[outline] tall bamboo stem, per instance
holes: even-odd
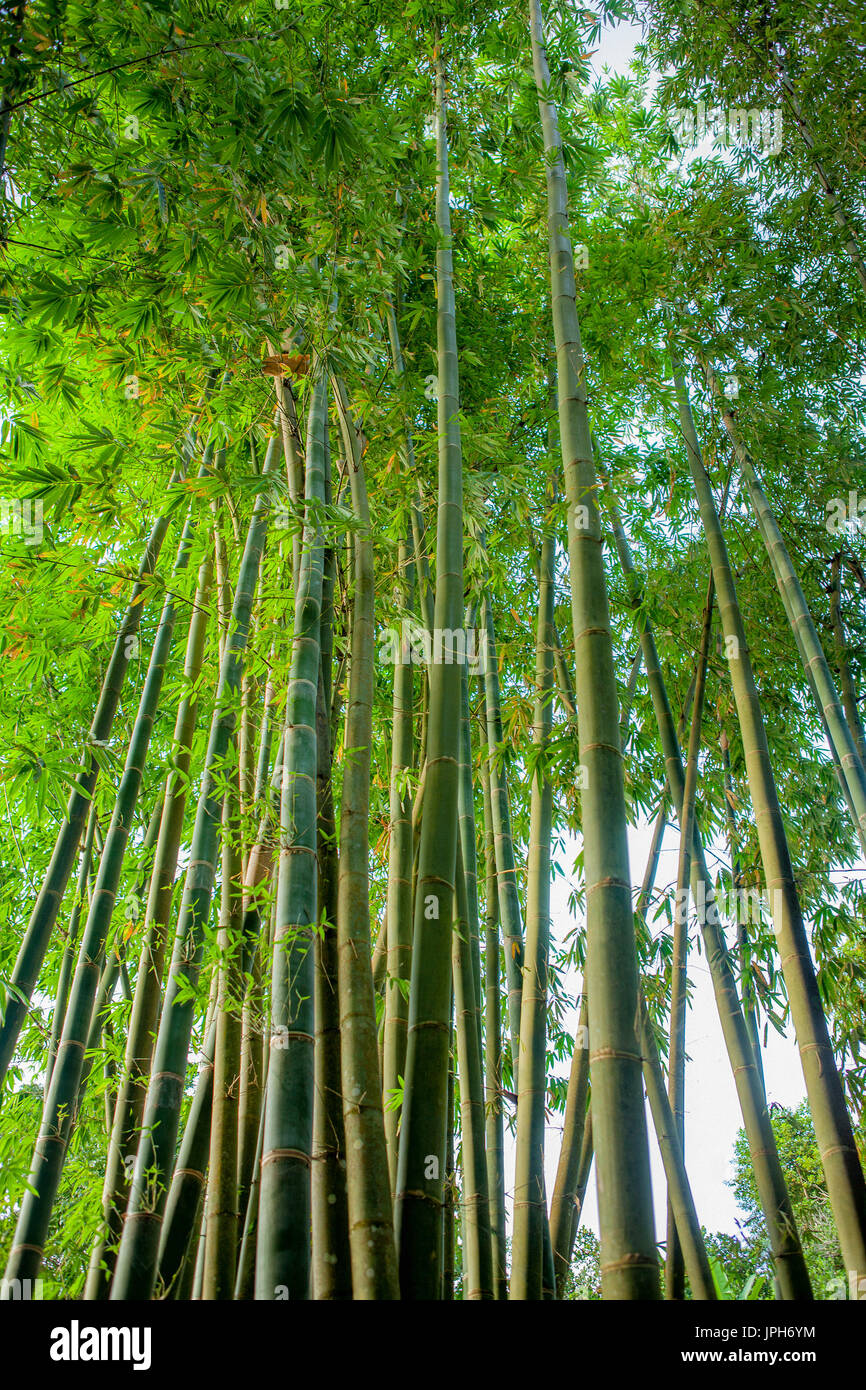
[[[344,387],[336,381],[336,400],[350,484],[353,512],[358,525],[354,540],[354,593],[348,697],[344,733],[345,761],[340,816],[340,851],[337,914],[342,1086],[346,1152],[346,1170],[353,1294],[356,1300],[399,1297],[391,1194],[384,1123],[371,960],[369,892],[369,818],[372,729],[374,628],[374,582],[373,549],[361,440],[355,428]]]
[[[162,814],[147,901],[135,993],[128,1026],[124,1068],[116,1100],[102,1196],[102,1224],[91,1255],[85,1292],[86,1299],[107,1298],[128,1194],[129,1164],[133,1155],[149,1076],[163,973],[168,928],[185,807],[192,739],[197,721],[199,700],[195,688],[203,663],[213,572],[213,558],[209,554],[200,566],[189,629],[184,664],[185,692],[177,711],[172,750],[172,766],[166,780]]]
[[[499,1300],[507,1298],[506,1228],[504,1160],[504,1133],[502,1107],[501,974],[499,931],[499,908],[492,814],[492,802],[488,758],[484,755],[481,765],[484,807],[485,882],[485,1022],[484,1031],[486,1148],[495,1296]]]
[[[277,898],[271,981],[271,1032],[260,1187],[255,1287],[256,1300],[309,1299],[311,1292],[311,1172],[314,1083],[314,935],[317,923],[317,748],[316,715],[320,660],[320,625],[324,555],[319,509],[325,500],[325,435],[327,427],[327,379],[323,363],[319,363],[310,398],[306,444],[304,535],[295,601],[295,622],[284,721]]]
[[[766,883],[794,1027],[821,1158],[846,1268],[857,1278],[866,1277],[866,1188],[815,976],[769,756],[769,750],[743,624],[724,538],[692,417],[682,369],[672,343],[672,367],[684,438],[716,585],[734,697],[738,715]]]
[[[324,557],[322,611],[320,626],[321,661],[317,700],[318,893],[320,926],[316,936],[315,985],[314,999],[316,1035],[314,1059],[315,1085],[313,1128],[312,1219],[313,1295],[316,1300],[347,1300],[353,1297],[349,1248],[345,1137],[342,1091],[338,943],[338,857],[333,794],[331,731],[335,553],[332,546],[326,546]],[[325,503],[331,503],[330,460],[325,469]]]
[[[866,855],[866,771],[864,767],[863,732],[851,714],[857,709],[845,679],[845,667],[842,673],[842,704],[840,699],[805,597],[779,527],[759,479],[751,456],[744,444],[731,408],[725,400],[712,367],[706,366],[707,379],[720,402],[723,422],[730,438],[758,520],[761,533],[811,690],[854,809],[855,822],[862,849]]]
[[[265,537],[270,500],[264,491],[256,497],[238,574],[230,632],[220,672],[173,954],[160,1022],[126,1216],[111,1293],[111,1299],[149,1298],[155,1282],[160,1230],[169,1177],[173,1167],[189,1041],[196,1006],[194,997],[178,997],[187,983],[197,984],[205,926],[209,916],[215,876],[222,798],[216,772],[225,757],[237,721],[236,700],[240,687],[251,612]],[[277,441],[271,440],[265,457],[262,474],[267,477],[277,464]]]
[[[170,594],[166,599],[154,641],[117,796],[82,937],[65,1020],[24,1195],[7,1266],[7,1279],[34,1278],[38,1273],[65,1157],[76,1105],[80,1100],[81,1082],[96,990],[122,869],[172,641],[176,609],[174,597]],[[176,576],[186,568],[193,529],[188,519],[181,538],[174,569]]]
[[[224,799],[221,908],[218,939],[219,950],[213,1095],[206,1203],[207,1214],[202,1297],[209,1300],[229,1300],[233,1298],[238,1242],[238,1089],[241,1047],[240,989],[243,912],[242,905],[241,770],[238,764],[228,770],[229,780]]]
[[[741,1006],[698,827],[694,827],[692,851],[692,889],[725,1044],[733,1074],[773,1257],[783,1299],[811,1299],[811,1287],[751,1041]],[[664,682],[652,627],[642,612],[642,596],[630,550],[615,504],[610,499],[609,507],[617,549],[635,612],[640,615],[637,624],[673,809],[682,818],[685,781],[678,736]]]
[[[458,840],[454,928],[452,932],[452,960],[458,1071],[460,1082],[460,1123],[463,1159],[462,1222],[464,1298],[468,1300],[488,1300],[493,1298],[493,1273],[487,1167],[486,1163],[483,1077],[475,978],[471,946],[471,914],[461,847]]]
[[[404,993],[404,983],[410,978],[412,935],[412,872],[413,842],[411,818],[412,797],[406,782],[407,773],[414,765],[413,689],[414,675],[410,652],[404,651],[402,642],[393,670],[391,771],[389,808],[390,830],[387,907],[387,973],[385,991],[383,1071],[383,1091],[385,1099],[397,1089],[405,1072],[408,1018],[408,1001]],[[385,1112],[385,1127],[392,1192],[396,1190],[399,1111],[391,1106]],[[414,567],[410,559],[408,538],[400,542],[398,561],[401,587],[405,590],[405,607],[411,609]]]
[[[587,988],[590,1001],[590,1053],[601,1236],[602,1289],[604,1298],[658,1298],[659,1288],[640,1053],[637,1036],[638,988],[617,693],[586,395],[584,362],[577,314],[573,254],[569,231],[566,175],[543,33],[540,0],[530,0],[529,12],[533,65],[544,142],[547,191],[551,290],[557,362],[558,413],[569,521],[568,535],[580,756],[587,777],[582,796],[587,915]]]
[[[860,714],[858,697],[851,670],[841,606],[841,552],[833,557],[831,565],[830,604],[831,621],[834,637],[836,661],[840,676],[842,703],[848,728],[860,757],[861,765],[866,766],[866,736]]]
[[[705,691],[714,603],[714,585],[711,577],[704,611],[687,754],[679,849],[671,965],[670,1044],[668,1064],[668,1097],[673,1114],[680,1153],[685,1152],[685,1054],[688,952],[688,903],[691,872],[691,848],[694,836],[696,798]],[[685,1271],[673,1203],[668,1202],[665,1278],[665,1295],[668,1301],[685,1297]],[[666,1123],[666,1116],[660,1116],[661,1122]]]
[[[554,608],[555,545],[552,533],[544,536],[541,549],[536,644],[535,696],[533,720],[533,746],[524,974],[521,1004],[514,1213],[510,1299],[528,1300],[542,1298],[542,1270],[546,1213],[544,1181],[544,1147],[546,1086],[547,984],[550,923],[551,846],[553,789],[544,761],[552,726],[553,666],[552,632]]]
[[[451,982],[450,960],[457,836],[461,678],[453,659],[434,661],[431,666],[425,804],[421,830],[414,925],[409,1025],[395,1215],[402,1297],[412,1299],[439,1298],[442,1285],[443,1192]],[[436,220],[439,236],[436,253],[437,287],[439,496],[435,617],[435,635],[452,642],[463,623],[463,495],[458,366],[453,283],[444,65],[437,46],[435,86],[435,118],[437,159]]]
[[[159,517],[152,529],[125,614],[119,629],[86,742],[84,754],[44,880],[29,920],[9,983],[5,1008],[0,1029],[0,1087],[14,1053],[18,1038],[60,908],[89,811],[99,770],[96,749],[107,746],[143,610],[150,588],[150,583],[169,525],[169,517]]]

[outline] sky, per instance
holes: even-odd
[[[642,33],[640,26],[630,23],[623,22],[613,25],[605,26],[589,64],[596,75],[601,76],[605,65],[612,74],[627,75],[635,47],[641,41]]]
[[[731,1068],[726,1053],[705,957],[699,953],[692,927],[689,972],[694,991],[686,1023],[686,1058],[685,1157],[699,1220],[708,1230],[735,1232],[739,1211],[728,1183],[733,1175],[732,1161],[734,1141],[742,1124]],[[780,1037],[771,1026],[762,1056],[768,1099],[789,1107],[798,1104],[806,1092],[793,1033]],[[565,876],[554,878],[552,894],[552,936],[561,944],[573,923],[567,902],[573,879],[570,863],[564,862]],[[666,1192],[663,1169],[647,1107],[647,1115],[657,1240],[664,1240]],[[630,869],[635,893],[641,885],[653,828],[647,824],[629,830]],[[668,886],[673,897],[677,873],[678,839],[676,826],[666,831],[656,882],[656,892]],[[555,1116],[547,1131],[546,1162],[548,1193],[552,1192],[561,1142],[561,1116]],[[584,1221],[598,1234],[597,1208],[594,1173],[587,1191]],[[567,983],[575,994],[580,983],[576,975]],[[724,857],[723,845],[712,845],[711,850]],[[576,1025],[576,1011],[568,1021],[570,1026]]]

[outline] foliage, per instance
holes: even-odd
[[[330,782],[338,825],[352,756],[346,707],[363,519],[350,486],[354,437],[367,486],[374,592],[369,814],[360,847],[374,936],[387,929],[394,683],[387,634],[422,619],[421,578],[440,569],[437,308],[433,77],[436,48],[445,64],[461,446],[464,598],[470,615],[490,596],[500,671],[502,743],[488,753],[507,788],[521,922],[526,922],[532,781],[552,784],[551,875],[572,877],[571,921],[555,924],[544,999],[547,1119],[563,1113],[574,1040],[568,1019],[587,951],[580,742],[564,698],[552,701],[550,738],[533,745],[540,538],[555,533],[554,621],[565,672],[575,672],[566,528],[553,403],[545,164],[525,5],[506,0],[272,4],[270,0],[121,0],[108,7],[38,0],[3,7],[0,40],[5,63],[0,138],[0,682],[0,1015],[16,992],[16,962],[63,821],[107,668],[153,523],[164,516],[169,532],[143,601],[111,735],[91,751],[99,767],[93,802],[101,835],[110,824],[165,596],[175,597],[176,626],[98,968],[117,956],[123,967],[100,1021],[45,1244],[45,1275],[63,1296],[80,1294],[100,1207],[109,1125],[148,925],[141,907],[154,858],[145,836],[178,762],[174,719],[185,695],[198,701],[171,893],[168,954],[181,907],[213,715],[231,715],[257,755],[268,684],[274,738],[262,741],[265,779],[273,771],[300,618],[294,609],[293,554],[315,527],[333,564]],[[640,618],[652,620],[674,718],[687,711],[710,567],[671,384],[666,325],[677,323],[707,469],[725,530],[821,999],[847,1101],[861,1125],[866,1088],[866,899],[858,838],[750,502],[702,364],[736,381],[736,416],[797,572],[833,675],[861,701],[866,674],[866,521],[828,528],[834,500],[866,495],[866,302],[855,249],[863,246],[863,16],[854,4],[783,0],[774,6],[656,0],[590,9],[551,3],[545,14],[552,95],[558,106],[577,270],[576,287],[592,430],[637,563],[638,611],[620,568],[601,488],[602,546],[623,737],[626,807],[632,825],[653,819],[666,786],[655,713],[643,673],[627,698]],[[741,995],[755,999],[760,1029],[790,1025],[788,994],[769,914],[752,795],[724,651],[711,644],[696,812],[719,889],[734,887],[734,858],[757,907],[746,951],[732,957]],[[68,877],[0,1106],[0,1245],[10,1250],[45,1100],[44,1078],[76,891],[77,864]],[[843,1272],[807,1108],[773,1113],[776,1136],[816,1290]],[[709,1235],[706,1246],[735,1296],[773,1296],[761,1210],[742,1137],[733,1188],[745,1216],[740,1237]],[[216,706],[221,652],[255,500],[266,500],[270,522],[239,687]],[[784,109],[779,155],[738,143],[692,151],[676,138],[678,109],[706,106]],[[209,990],[219,975],[220,866],[201,924],[201,972],[181,970],[177,995],[194,1006],[180,1132],[201,1074]],[[668,1025],[674,884],[656,885],[637,955],[650,1013],[663,1039]],[[302,470],[316,373],[329,374],[328,490],[306,504],[290,459]],[[216,543],[225,550],[223,608],[211,593],[201,674],[189,683],[183,657],[200,565]],[[631,15],[646,24],[630,76],[596,75],[589,64],[603,21]],[[471,785],[482,916],[486,908],[483,691],[470,677]],[[413,762],[396,785],[422,817],[429,683],[422,664],[413,677]],[[236,849],[280,841],[280,808],[265,794],[243,797]],[[599,1298],[594,1238],[580,1229],[568,1297]],[[272,966],[267,932],[277,887],[267,873],[258,889],[266,1017]],[[292,413],[276,475],[263,475],[279,399]],[[237,741],[207,769],[217,792],[238,781]],[[835,642],[830,585],[839,556],[845,640]],[[506,1120],[518,1082],[509,1037],[502,1043]],[[343,382],[352,420],[345,435],[329,388]],[[192,529],[187,569],[171,567],[186,516]],[[393,305],[404,365],[398,370],[387,332]],[[726,800],[735,807],[739,842],[729,845]],[[408,1111],[403,1074],[388,1107]],[[407,598],[407,534],[416,575]],[[484,1014],[483,976],[476,970],[476,1007]],[[388,983],[409,995],[407,968]]]

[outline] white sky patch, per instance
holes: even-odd
[[[642,42],[643,35],[641,26],[625,22],[620,22],[610,25],[605,25],[597,42],[590,63],[594,75],[601,77],[606,68],[611,75],[630,76],[630,67],[637,45]]]
[[[690,912],[690,950],[688,970],[693,992],[686,1025],[686,1163],[699,1220],[710,1231],[737,1234],[737,1220],[743,1217],[727,1184],[733,1176],[733,1148],[742,1121],[732,1071],[726,1052],[705,956],[694,945],[696,929]],[[794,1107],[806,1096],[803,1076],[792,1027],[782,1036],[770,1025],[762,1057],[768,1101]],[[569,859],[577,842],[571,841],[562,864],[566,874],[553,877],[551,891],[552,938],[560,945],[575,922],[567,903],[574,880]],[[647,1103],[646,1109],[657,1242],[664,1242],[666,1229],[666,1187],[663,1167]],[[651,823],[629,828],[630,870],[636,897],[641,884],[652,838]],[[656,879],[656,891],[676,881],[678,848],[677,829],[675,824],[666,831]],[[546,1128],[545,1159],[548,1201],[552,1195],[561,1143],[562,1115],[556,1115]],[[509,1231],[511,1227],[511,1196],[514,1190],[514,1141],[505,1129],[505,1178]],[[598,1212],[593,1164],[582,1220],[598,1236]],[[564,988],[574,999],[580,985],[580,975],[571,971],[564,981]],[[724,845],[714,843],[707,848],[709,861],[716,855],[726,860]],[[577,1021],[576,1006],[563,1023],[573,1032]]]
[[[686,1023],[686,1053],[685,1158],[699,1220],[709,1230],[736,1233],[739,1212],[732,1190],[725,1184],[733,1177],[733,1147],[742,1122],[731,1066],[726,1053],[706,959],[696,948],[693,917],[690,928],[689,978],[694,988]],[[798,1104],[806,1092],[792,1029],[783,1038],[771,1025],[762,1055],[768,1099],[790,1107]],[[666,1187],[663,1167],[648,1106],[646,1106],[657,1242],[666,1239]],[[636,894],[641,885],[652,836],[652,826],[648,823],[629,831],[630,870]],[[675,824],[666,831],[656,879],[656,890],[677,880],[678,834]],[[562,891],[560,878],[554,882],[554,931],[559,939],[568,928],[568,890]],[[594,1174],[588,1186],[584,1220],[598,1234],[598,1215]],[[552,1187],[560,1137],[550,1132],[553,1167],[547,1172]],[[726,859],[723,845],[712,845],[711,850]]]

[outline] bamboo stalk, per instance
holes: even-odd
[[[445,1301],[453,1301],[455,1292],[456,1254],[456,1207],[457,1203],[456,1162],[454,1135],[455,1131],[456,1091],[453,1053],[449,1051],[449,1058],[446,1117],[445,1177],[443,1195],[443,1246],[441,1298]],[[453,1022],[449,1030],[449,1042],[453,1037]],[[451,1009],[453,1014],[453,989]]]
[[[198,1240],[196,1246],[196,1254],[191,1292],[190,1297],[192,1301],[201,1301],[202,1297],[205,1265],[206,1243],[206,1236],[208,1217],[207,1195],[206,1190],[201,1201]]]
[[[731,409],[724,399],[717,377],[710,366],[705,365],[707,381],[719,400],[723,422],[730,438],[758,520],[761,533],[783,604],[794,634],[806,676],[848,793],[861,846],[866,855],[866,775],[863,732],[856,718],[856,701],[846,677],[847,666],[842,668],[842,704],[840,699],[805,597],[779,527],[758,477],[751,455],[744,445]],[[836,612],[831,589],[831,616]]]
[[[399,1293],[371,962],[369,891],[369,818],[374,670],[374,562],[362,443],[355,428],[344,386],[336,380],[335,394],[357,528],[354,539],[354,593],[348,697],[344,733],[345,755],[340,820],[337,926],[342,1082],[349,1226],[353,1297],[364,1300],[397,1298]]]
[[[434,627],[434,599],[426,547],[424,521],[419,491],[410,506],[410,525],[414,558],[414,577],[417,583],[422,620],[431,635]],[[395,302],[393,296],[386,296],[386,316],[392,360],[396,375],[401,379],[406,375],[401,347]],[[411,477],[415,474],[416,468],[413,435],[408,414],[404,418],[404,432],[406,451],[406,470]]]
[[[750,1032],[758,1076],[764,1088],[764,1082],[756,998],[751,974],[748,914],[743,899],[743,881],[737,844],[737,827],[728,739],[723,724],[721,742],[726,813],[732,872],[732,883],[735,894],[737,914],[737,948],[740,969],[742,1009]]]
[[[251,976],[247,982],[242,1011],[241,1062],[238,1124],[238,1220],[240,1232],[245,1232],[247,1208],[254,1181],[258,1185],[265,1075],[268,1051],[268,1043],[264,1022],[264,986],[262,960],[264,952],[258,951],[255,957]],[[257,838],[246,859],[244,907],[245,914],[255,906],[254,898],[259,886],[270,878],[273,863],[274,835],[265,799],[270,768],[273,737],[275,690],[273,669],[277,637],[271,643],[265,687],[251,802],[252,812],[261,815]],[[281,736],[276,763],[281,767],[284,742]],[[285,625],[281,617],[278,625],[281,631]],[[277,803],[275,820],[279,821],[279,807]]]
[[[321,927],[316,939],[315,1015],[316,1021],[312,1191],[313,1297],[318,1300],[349,1300],[352,1296],[346,1181],[346,1148],[342,1090],[338,944],[337,933],[338,861],[330,770],[329,731],[322,683],[320,679],[320,705],[317,713],[320,747],[327,758],[327,778],[320,778],[319,813],[319,895]]]
[[[536,642],[535,692],[526,926],[520,1032],[520,1058],[518,1068],[516,1158],[510,1299],[541,1299],[543,1278],[544,1228],[547,1218],[544,1183],[547,982],[550,924],[552,786],[543,762],[552,727],[553,659],[551,636],[554,608],[555,552],[553,535],[549,532],[542,538]]]
[[[217,1030],[216,1009],[220,976],[215,972],[212,979],[198,1074],[159,1230],[156,1284],[158,1296],[176,1301],[190,1295],[182,1291],[189,1273],[190,1245],[193,1232],[206,1218],[204,1203],[209,1155]],[[242,966],[244,971],[249,970],[258,947],[259,912],[248,908],[244,916]]]
[[[227,1301],[233,1297],[238,1243],[238,1086],[241,1046],[240,993],[243,916],[242,896],[241,799],[241,769],[239,763],[228,770],[228,783],[224,799],[222,850],[222,884],[218,947],[215,1051],[206,1208],[207,1212],[202,1299]]]
[[[691,849],[694,836],[696,799],[705,691],[714,603],[714,584],[711,576],[704,610],[687,754],[680,832],[671,965],[670,1044],[668,1063],[668,1097],[674,1120],[680,1153],[685,1151],[685,1050],[687,990],[688,932],[688,905],[691,870]],[[685,1295],[685,1270],[673,1202],[668,1201],[665,1277],[665,1297],[669,1300],[683,1299]],[[659,1121],[666,1125],[666,1114],[660,1114]]]
[[[125,614],[119,629],[85,745],[84,754],[44,880],[29,920],[8,986],[7,1000],[0,1030],[0,1088],[5,1079],[38,977],[72,869],[92,799],[99,771],[99,761],[95,751],[108,743],[143,609],[151,588],[151,580],[169,525],[169,517],[161,516],[152,529]]]
[[[499,1301],[507,1297],[506,1235],[503,1116],[502,1111],[502,1070],[499,909],[492,814],[489,761],[484,755],[481,765],[484,804],[485,890],[485,1026],[484,1030],[486,1149],[495,1297]],[[486,725],[482,724],[482,732],[486,735]]]
[[[80,1104],[85,1053],[106,939],[110,926],[128,838],[132,828],[146,757],[172,643],[176,606],[171,592],[165,601],[151,654],[112,816],[101,857],[94,891],[83,932],[65,1020],[31,1163],[27,1188],[21,1203],[15,1235],[7,1266],[7,1279],[37,1277],[67,1149],[76,1103]],[[186,568],[193,531],[190,519],[183,529],[174,568],[175,576]]]
[[[52,1016],[52,1022],[43,1092],[47,1094],[66,1011],[70,983],[75,955],[75,949],[83,906],[87,898],[88,879],[91,871],[94,838],[97,822],[95,799],[91,804],[81,854],[79,873],[64,948]]]
[[[464,881],[467,899],[469,960],[473,984],[474,1014],[479,1057],[483,1052],[483,1035],[481,997],[481,980],[480,915],[478,881],[478,866],[470,708],[469,664],[471,659],[467,651],[466,658],[461,664],[460,776],[458,790],[458,841],[461,847]],[[476,609],[474,603],[467,617],[466,633],[475,632]]]
[[[860,715],[858,699],[850,665],[841,608],[841,552],[833,557],[831,567],[830,604],[831,623],[834,636],[836,661],[840,676],[842,703],[848,728],[860,758],[861,766],[866,766],[866,737]],[[852,781],[858,781],[855,768]]]
[[[283,445],[287,482],[290,499],[298,515],[301,513],[304,496],[304,459],[295,403],[291,385],[279,377],[274,380]],[[301,527],[297,526],[292,535],[292,590],[297,594],[301,560]]]
[[[124,1069],[115,1104],[102,1197],[102,1224],[93,1246],[85,1289],[86,1299],[107,1298],[128,1194],[129,1172],[144,1103],[146,1082],[149,1075],[164,966],[167,935],[186,800],[186,789],[199,701],[195,688],[202,669],[213,573],[213,559],[209,554],[200,566],[187,640],[184,664],[185,693],[178,708],[172,747],[172,766],[166,779],[161,818],[147,901],[135,993],[127,1033]]]
[[[758,695],[726,546],[692,417],[682,369],[672,340],[672,368],[684,438],[716,585],[735,702],[740,725],[768,895],[816,1135],[846,1269],[857,1279],[866,1277],[866,1187],[818,989],[781,814]]]
[[[413,841],[411,817],[412,797],[405,780],[414,763],[413,685],[414,673],[410,653],[403,652],[402,643],[393,671],[391,770],[389,810],[390,831],[387,908],[387,970],[385,990],[383,1065],[383,1092],[385,1100],[398,1088],[405,1073],[409,999],[405,998],[403,981],[408,982],[411,970],[412,924],[412,873]],[[399,1111],[391,1106],[385,1110],[385,1130],[392,1192],[396,1190]],[[411,609],[414,586],[408,539],[400,542],[398,563],[407,611]]]
[[[259,1110],[259,1124],[248,1192],[243,1214],[241,1239],[239,1246],[234,1292],[234,1300],[239,1301],[252,1301],[255,1295],[255,1269],[258,1226],[261,1162],[263,1152],[265,1111],[263,1104]],[[268,1062],[268,1050],[265,1046],[263,1050],[261,1084],[263,1093],[266,1087]]]
[[[566,495],[569,506],[569,552],[580,758],[587,775],[582,797],[587,914],[587,990],[591,1001],[590,1052],[596,1158],[599,1177],[602,1283],[604,1298],[658,1298],[659,1280],[653,1227],[648,1145],[639,1050],[636,1033],[638,989],[617,694],[591,444],[568,215],[566,175],[544,41],[540,0],[530,0],[529,13],[533,65],[545,151],[552,306],[557,360],[558,410]]]
[[[259,1201],[259,1227],[256,1256],[255,1299],[309,1299],[311,1292],[311,1173],[314,1081],[314,935],[318,918],[317,899],[316,710],[320,660],[320,625],[324,558],[321,522],[315,511],[324,503],[325,437],[327,426],[327,378],[321,362],[311,392],[307,429],[304,535],[295,601],[295,623],[284,723],[277,899],[271,981],[271,1032]]]
[[[471,913],[461,846],[458,840],[454,923],[452,933],[452,964],[455,1007],[455,1029],[460,1085],[460,1122],[463,1154],[462,1229],[464,1295],[465,1300],[491,1300],[493,1296],[493,1269],[485,1137],[484,1096],[481,1048],[478,1027],[479,1017],[471,945]]]
[[[811,1287],[796,1224],[784,1178],[749,1031],[741,1007],[734,974],[721,925],[712,881],[707,867],[699,829],[695,825],[692,849],[692,889],[725,1044],[732,1070],[779,1285],[784,1299],[810,1299]],[[666,771],[666,777],[674,810],[681,818],[685,786],[685,779],[678,738],[666,690],[651,624],[641,613],[638,630]],[[629,546],[615,504],[609,498],[609,508],[618,554],[629,588],[631,603],[636,613],[640,613],[642,599]]]
[[[676,1118],[668,1098],[651,1023],[648,1018],[645,1001],[641,999],[641,1037],[644,1056],[644,1077],[667,1182],[669,1204],[675,1224],[685,1272],[688,1276],[692,1297],[697,1300],[714,1301],[717,1296],[683,1159]]]
[[[507,990],[507,1015],[515,1082],[518,1071],[521,1003],[524,953],[523,932],[510,814],[507,772],[500,761],[503,736],[497,650],[492,608],[486,593],[482,605],[482,620],[485,636],[484,663],[484,679],[487,732],[487,756],[491,793],[491,806],[500,918],[505,956],[505,971]]]
[[[669,1211],[676,1231],[683,1271],[687,1273],[693,1299],[715,1300],[717,1296],[684,1163],[682,1143],[675,1113],[670,1102],[670,1053],[668,1091],[666,1091],[655,1035],[649,1016],[644,995],[641,990],[641,1043],[644,1062],[644,1079],[667,1182]],[[657,874],[667,816],[667,806],[663,796],[657,818],[641,888],[634,914],[646,930],[647,913]],[[699,667],[692,707],[692,729],[700,721],[703,704],[702,688],[709,648],[713,587],[711,582],[704,614],[701,663]],[[695,818],[684,810],[682,818],[694,840]],[[677,1297],[685,1298],[684,1286]],[[690,751],[695,740],[690,739]]]
[[[434,660],[431,668],[426,763],[425,811],[421,826],[414,927],[408,1040],[395,1215],[402,1298],[438,1298],[442,1287],[443,1190],[451,982],[450,951],[456,857],[461,684],[459,667],[452,662]],[[436,253],[437,295],[439,500],[435,618],[436,635],[457,632],[463,624],[463,499],[458,366],[453,286],[444,65],[436,45],[435,112],[437,158],[436,219],[439,236]]]
[[[320,671],[317,698],[317,809],[319,930],[315,944],[315,1039],[314,1060],[315,1084],[313,1126],[312,1221],[313,1297],[318,1300],[345,1301],[353,1297],[348,1232],[345,1137],[343,1114],[337,921],[338,909],[338,860],[332,776],[331,728],[335,551],[328,545],[324,557]],[[331,502],[330,467],[325,468],[325,500]]]
[[[162,1012],[126,1216],[111,1293],[111,1299],[150,1298],[156,1275],[160,1230],[178,1130],[185,1068],[196,1000],[178,997],[183,981],[195,986],[200,966],[204,929],[209,915],[214,883],[222,798],[215,774],[226,754],[236,723],[235,699],[239,691],[252,605],[266,529],[270,498],[262,491],[255,501],[235,591],[231,628],[220,672],[174,948]],[[270,441],[262,472],[266,477],[273,471],[277,458],[277,442]]]
[[[264,1032],[262,1025],[263,986],[261,965],[262,953],[257,953],[252,972],[246,984],[241,1015],[241,1051],[238,1104],[238,1143],[237,1164],[238,1220],[239,1231],[243,1230],[247,1203],[252,1183],[262,1106],[263,1080]]]
[[[244,1217],[242,1237],[240,1245],[234,1292],[234,1300],[239,1301],[250,1301],[254,1296],[255,1272],[255,1249],[257,1238],[261,1161],[263,1150],[264,1126],[264,1108],[261,1108],[259,1118],[259,1126],[253,1166],[253,1170]]]
[[[576,1225],[574,1211],[579,1178],[580,1163],[587,1117],[587,1104],[589,1092],[589,1038],[586,994],[581,994],[579,1002],[578,1023],[567,1088],[562,1140],[551,1204],[550,1229],[554,1261],[557,1294],[560,1299],[564,1298],[565,1284],[570,1266]]]
[[[586,1191],[594,1155],[592,1128],[592,1109],[590,1104],[587,1110],[579,1161],[573,1204],[570,1240],[572,1248],[583,1210]]]

